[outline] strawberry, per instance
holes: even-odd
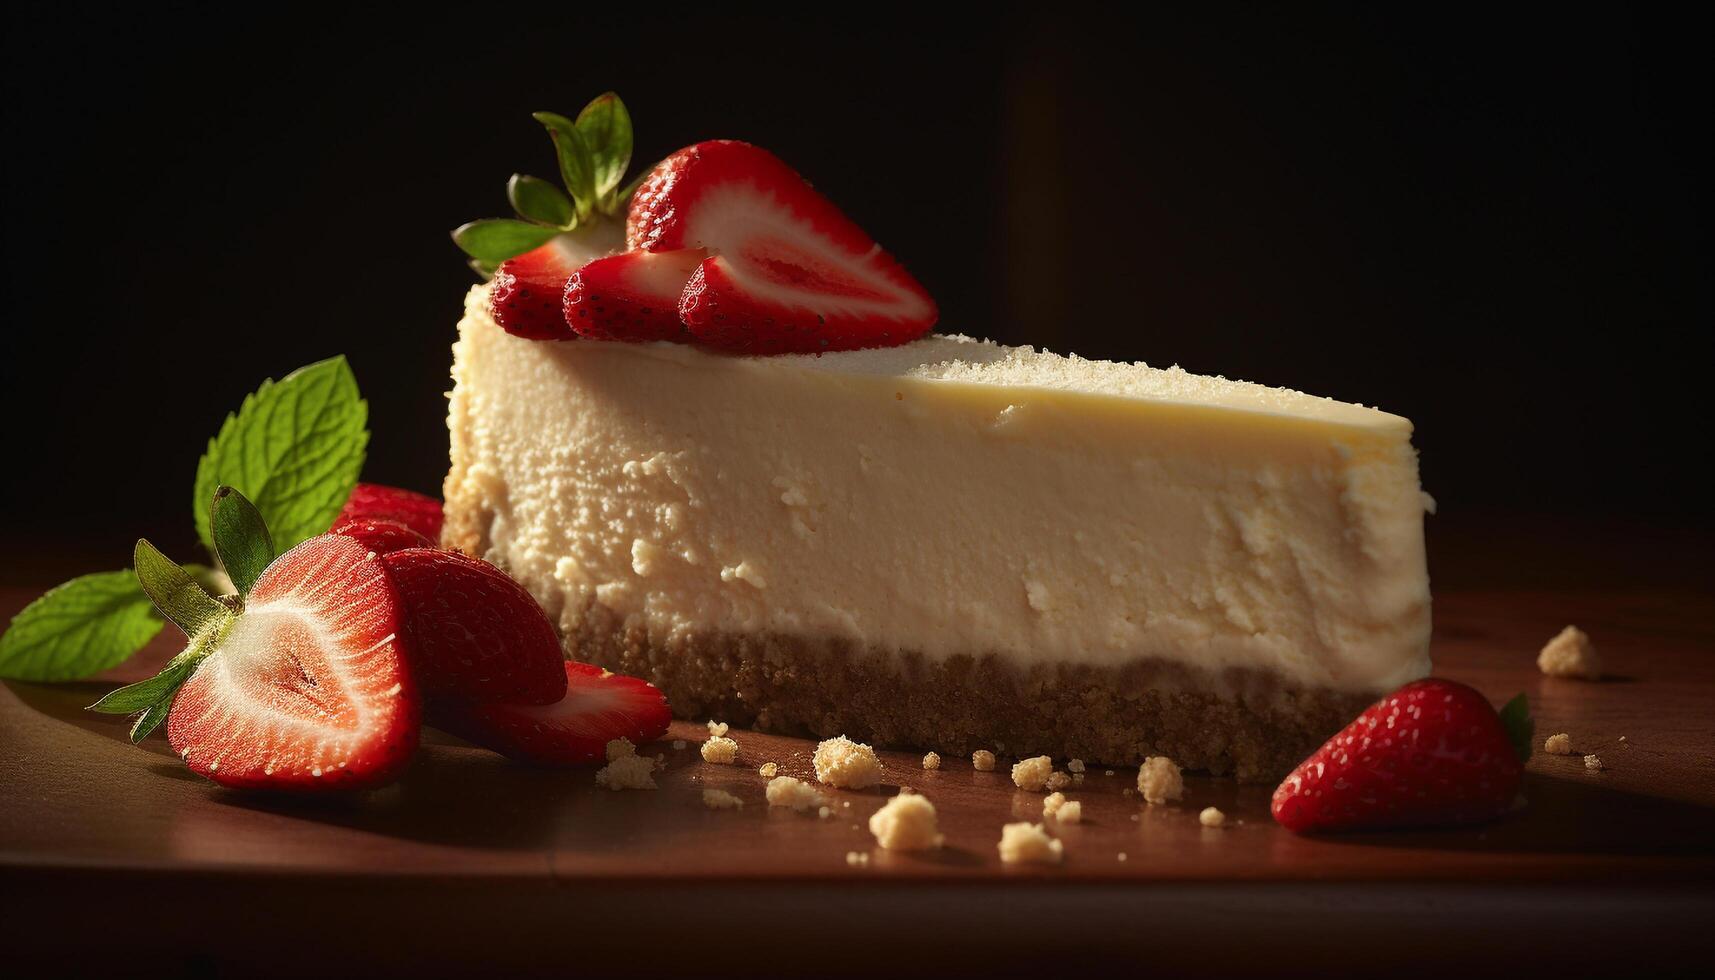
[[[335,524],[330,533],[354,539],[375,554],[382,555],[408,548],[434,548],[434,543],[416,531],[397,521],[377,519],[347,518]]]
[[[535,599],[496,566],[459,553],[428,548],[411,548],[384,555],[381,560],[399,591],[405,609],[414,668],[426,697],[539,704],[558,702],[565,694],[564,656],[557,632]]]
[[[612,673],[591,665],[566,661],[564,665],[566,692],[558,702],[544,705],[486,704],[466,702],[434,703],[430,722],[470,741],[519,760],[544,765],[574,765],[604,762],[606,742],[623,737],[638,745],[661,738],[667,731],[671,715],[665,698],[657,688],[641,679]]]
[[[1432,678],[1412,682],[1373,704],[1295,769],[1273,793],[1272,812],[1278,823],[1295,832],[1454,826],[1488,821],[1513,808],[1530,748],[1528,705],[1520,694],[1499,715],[1480,693],[1460,683]]]
[[[325,535],[307,541],[269,563],[242,600],[241,611],[214,632],[197,631],[208,640],[188,678],[178,688],[166,721],[169,742],[194,771],[226,786],[299,790],[353,789],[387,783],[400,773],[417,745],[420,708],[407,659],[402,603],[388,575],[369,549],[348,537]]]
[[[354,520],[376,520],[396,522],[405,526],[433,542],[439,542],[443,521],[443,510],[441,502],[435,498],[404,489],[379,484],[357,483],[335,523],[339,524]]]
[[[703,248],[710,254],[687,280],[677,311],[693,338],[708,346],[740,353],[814,352],[902,344],[925,334],[937,320],[936,305],[919,283],[895,260],[794,171],[768,151],[739,141],[715,140],[684,148],[660,163],[636,190],[627,217],[627,248],[658,252]]]
[[[706,254],[700,248],[656,252],[632,251],[591,261],[571,276],[564,294],[564,319],[580,337],[605,340],[645,341],[683,339],[685,331],[677,310],[684,285]]]
[[[557,237],[531,251],[502,262],[493,275],[490,297],[490,311],[495,321],[509,333],[523,338],[539,340],[571,339],[574,335],[567,324],[561,307],[568,279],[583,263],[584,256],[578,251],[567,247],[563,239]]]

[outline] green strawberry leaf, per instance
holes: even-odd
[[[134,744],[140,742],[155,730],[163,722],[167,719],[174,701],[174,696],[168,696],[158,701],[146,710],[137,718],[129,732],[130,741]]]
[[[465,224],[451,233],[455,243],[475,260],[492,268],[509,259],[533,250],[552,239],[561,229],[513,219],[483,219]]]
[[[574,225],[576,220],[573,203],[559,187],[549,182],[527,175],[514,174],[508,182],[507,191],[508,199],[517,213],[527,220],[561,229]]]
[[[83,679],[125,661],[161,632],[164,622],[130,570],[82,575],[40,596],[12,618],[9,628],[0,637],[0,677],[24,681],[55,682]]]
[[[214,551],[209,510],[217,487],[227,484],[252,501],[272,534],[275,545],[281,553],[318,534],[325,533],[349,497],[362,466],[368,441],[367,408],[343,355],[301,368],[276,383],[266,380],[222,426],[199,463],[193,495],[194,521],[205,546]]]
[[[1515,753],[1521,762],[1528,761],[1533,749],[1534,722],[1530,715],[1529,703],[1525,694],[1520,692],[1500,710],[1499,715]]]
[[[261,515],[250,501],[232,487],[223,485],[217,489],[211,504],[211,532],[216,554],[225,572],[241,596],[247,596],[257,580],[275,557],[272,539]]]
[[[233,613],[227,606],[209,594],[190,573],[173,562],[146,540],[140,538],[134,550],[134,567],[137,579],[159,612],[176,625],[189,637],[195,638],[230,619]]]
[[[594,194],[597,205],[605,214],[615,214],[617,197],[614,192],[620,185],[629,166],[633,147],[632,123],[626,107],[616,94],[609,92],[595,98],[579,113],[574,125],[590,154]]]
[[[563,180],[574,202],[576,216],[580,222],[589,217],[597,201],[594,160],[587,142],[573,121],[555,113],[537,112],[532,116],[547,129],[554,143]]]
[[[158,673],[149,679],[115,689],[90,706],[88,710],[109,714],[130,714],[147,710],[164,701],[169,702],[179,688],[206,655],[194,643],[192,648],[176,656]]]

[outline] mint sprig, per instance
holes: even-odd
[[[1504,705],[1498,714],[1507,734],[1509,742],[1521,762],[1528,761],[1534,746],[1534,721],[1531,716],[1527,697],[1522,691]]]
[[[621,187],[635,146],[632,123],[628,110],[616,94],[609,92],[595,98],[574,119],[546,111],[532,114],[546,129],[555,147],[557,168],[565,189],[536,177],[515,173],[507,184],[507,197],[518,218],[492,218],[470,222],[451,232],[455,243],[472,258],[471,265],[480,275],[489,276],[500,263],[540,247],[557,236],[620,220],[639,181]]]
[[[0,637],[0,676],[24,681],[53,682],[81,679],[110,668],[126,660],[161,632],[164,622],[130,571],[113,571],[82,575],[40,596],[12,619],[10,627]]]
[[[193,496],[194,519],[203,544],[214,552],[209,509],[217,487],[224,484],[240,490],[253,503],[273,532],[275,545],[282,551],[326,531],[348,499],[361,471],[367,445],[367,404],[360,397],[355,378],[343,356],[302,367],[277,383],[268,381],[246,399],[238,412],[229,416],[199,462]]]
[[[122,663],[157,636],[165,624],[138,575],[147,576],[160,602],[193,631],[217,615],[203,599],[231,608],[213,596],[233,590],[245,594],[274,554],[328,529],[354,487],[367,445],[367,410],[344,358],[333,358],[294,372],[277,383],[265,382],[222,427],[199,464],[193,509],[200,537],[225,567],[225,575],[201,565],[175,565],[150,546],[139,550],[142,563],[135,570],[83,575],[42,595],[15,616],[0,638],[0,678],[54,683],[85,678]],[[223,483],[246,491],[230,490],[215,505],[216,491]],[[270,525],[282,533],[268,536]]]

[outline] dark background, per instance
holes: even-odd
[[[913,270],[941,302],[944,330],[1255,380],[1384,407],[1416,421],[1425,485],[1442,504],[1432,525],[1481,545],[1495,527],[1548,527],[1567,540],[1674,540],[1709,531],[1710,13],[1242,10],[1130,19],[1106,8],[996,6],[943,17],[873,6],[849,20],[784,8],[677,14],[664,7],[473,8],[460,13],[320,13],[240,21],[214,7],[97,13],[65,5],[13,9],[5,32],[4,219],[7,319],[0,396],[8,464],[0,501],[8,578],[34,582],[42,562],[117,568],[140,532],[189,558],[191,474],[207,436],[262,378],[344,351],[372,407],[369,479],[435,491],[446,466],[443,393],[460,297],[472,280],[446,231],[469,219],[506,213],[503,182],[515,170],[553,177],[552,150],[529,111],[571,112],[606,88],[624,96],[638,125],[638,166],[696,140],[727,135],[767,145],[803,172]]]

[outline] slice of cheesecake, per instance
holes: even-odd
[[[471,291],[454,353],[445,543],[498,563],[524,584],[561,623],[571,656],[653,680],[682,717],[716,717],[763,728],[965,754],[978,748],[1123,766],[1162,754],[1185,766],[1266,779],[1288,769],[1377,695],[1429,671],[1430,604],[1422,532],[1425,505],[1406,418],[1287,390],[1136,365],[1096,362],[942,335],[887,349],[761,358],[712,354],[687,345],[523,341],[496,327],[480,286]]]

